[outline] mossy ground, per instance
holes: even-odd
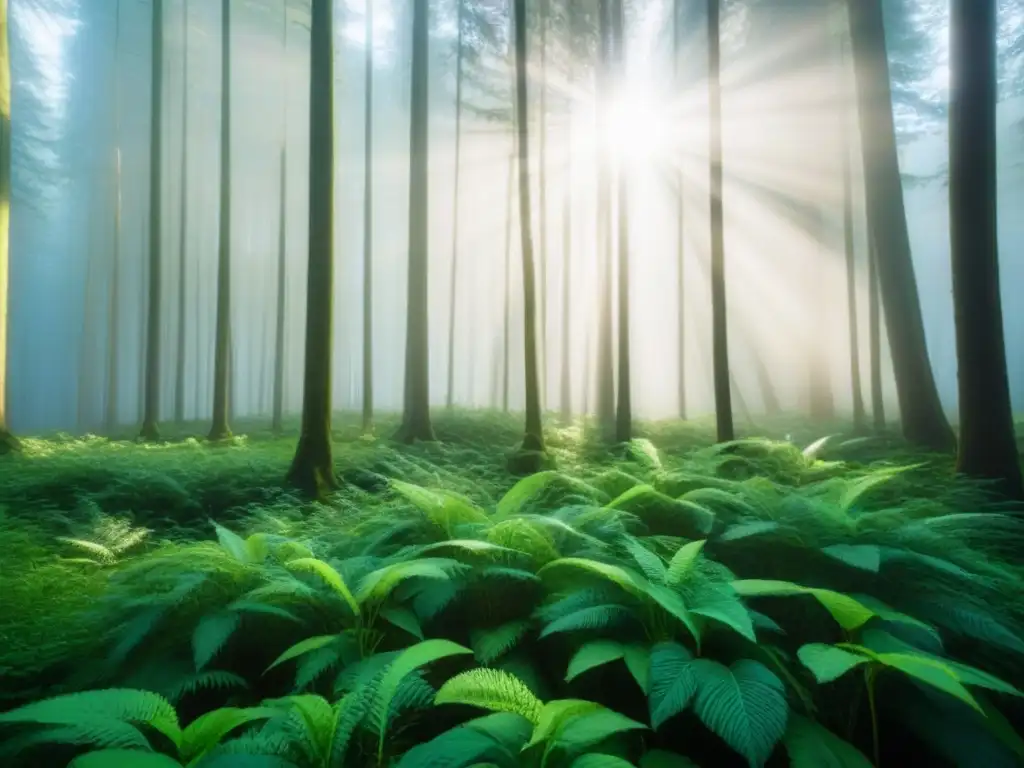
[[[342,489],[323,504],[303,500],[283,482],[295,447],[295,436],[275,437],[261,424],[237,424],[235,438],[214,445],[187,435],[204,433],[200,424],[165,429],[162,444],[63,436],[23,440],[21,453],[4,458],[0,474],[0,596],[0,710],[53,692],[93,654],[101,655],[102,613],[90,610],[107,592],[112,579],[129,564],[153,554],[215,538],[212,520],[243,535],[263,531],[302,541],[338,541],[363,522],[407,517],[410,500],[392,491],[391,480],[452,492],[489,511],[517,481],[507,467],[522,438],[519,418],[502,414],[453,411],[435,414],[436,442],[401,445],[386,438],[362,435],[357,417],[342,415],[336,421],[334,459]],[[712,421],[638,424],[638,439],[628,446],[609,446],[589,423],[547,429],[545,449],[562,477],[532,503],[547,510],[582,500],[607,505],[644,524],[647,536],[699,537],[702,511],[722,504],[721,515],[747,525],[782,526],[801,547],[822,546],[851,534],[850,521],[823,504],[791,505],[803,487],[855,488],[860,480],[888,470],[902,470],[870,491],[871,520],[862,531],[870,542],[897,542],[913,521],[1000,509],[980,486],[953,477],[951,458],[914,454],[891,435],[854,438],[842,423],[821,427],[782,419],[755,428],[765,438],[714,448]],[[988,529],[976,541],[927,539],[917,531],[918,545],[947,557],[954,568],[980,572],[1009,624],[1024,622],[1019,532],[1001,538]],[[729,550],[724,564],[756,578],[794,578],[792,569],[784,573],[786,540],[772,544],[774,557],[759,557],[756,536],[748,549]],[[765,504],[750,504],[715,495],[715,489],[747,489]],[[398,419],[379,418],[375,435],[393,436]],[[994,670],[1020,682],[1013,664],[997,663]],[[836,436],[806,455],[801,451],[827,433]],[[691,502],[678,498],[696,489],[706,495]],[[810,572],[821,565],[811,559]]]

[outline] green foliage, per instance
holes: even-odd
[[[1024,747],[1015,732],[1024,677],[1024,608],[1019,555],[1024,543],[1020,522],[985,504],[977,489],[909,456],[870,461],[871,446],[834,437],[801,450],[792,443],[749,439],[697,451],[692,438],[655,425],[623,455],[586,446],[570,428],[547,441],[559,467],[512,482],[493,446],[514,444],[516,425],[460,422],[452,414],[451,438],[439,445],[396,448],[379,441],[339,442],[339,460],[350,480],[328,505],[304,505],[275,490],[242,493],[255,472],[286,462],[257,441],[210,449],[191,444],[160,448],[27,442],[20,479],[1,479],[20,511],[0,516],[5,604],[0,616],[0,680],[11,699],[0,703],[0,763],[18,768],[54,751],[57,766],[312,766],[336,768],[527,766],[534,768],[665,767],[729,763],[863,768],[912,730],[919,738],[922,762],[1018,759]],[[43,498],[41,465],[59,466],[79,491],[47,490],[61,514],[29,522],[26,506]],[[128,520],[125,482],[134,481],[190,527],[167,525],[147,502]],[[136,465],[115,483],[109,467],[130,456]],[[200,482],[195,458],[211,456],[209,488]]]

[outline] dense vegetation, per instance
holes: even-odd
[[[888,439],[836,436],[819,441],[784,423],[762,428],[791,440],[747,439],[711,447],[713,424],[646,425],[625,449],[608,449],[583,425],[548,430],[547,445],[559,468],[517,480],[508,475],[500,447],[514,448],[521,429],[516,418],[452,413],[435,420],[440,442],[401,446],[360,435],[357,422],[340,425],[335,459],[343,487],[325,503],[305,502],[281,484],[294,442],[257,434],[214,445],[192,440],[145,446],[99,438],[28,440],[0,479],[3,611],[0,615],[0,762],[6,766],[402,766],[722,766],[1019,765],[1024,747],[1012,724],[1022,722],[1024,623],[1019,522],[990,501],[981,486],[951,477],[949,459],[909,454]]]

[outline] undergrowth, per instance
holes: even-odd
[[[808,768],[909,764],[1008,767],[1024,764],[1023,722],[1024,532],[1012,511],[995,507],[980,487],[954,478],[944,460],[912,455],[890,440],[842,437],[817,440],[794,425],[776,425],[777,440],[751,438],[710,448],[710,428],[652,424],[630,445],[610,450],[581,424],[550,431],[548,446],[559,468],[520,479],[507,475],[505,457],[520,437],[515,419],[454,413],[438,420],[438,443],[399,447],[342,423],[335,456],[344,488],[326,504],[304,503],[280,483],[294,442],[254,433],[217,447],[186,439],[153,447],[96,438],[29,440],[1,478],[0,585],[0,764],[7,766],[284,766],[513,767],[567,768],[780,765]]]

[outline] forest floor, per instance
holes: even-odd
[[[917,455],[892,436],[856,437],[842,423],[823,427],[782,419],[747,429],[762,436],[714,447],[712,421],[641,424],[632,445],[611,449],[585,425],[549,426],[546,440],[558,468],[532,484],[509,475],[506,462],[521,437],[520,419],[501,413],[436,413],[437,442],[404,446],[389,441],[398,421],[380,418],[375,437],[362,436],[356,417],[341,415],[336,421],[335,463],[344,485],[326,505],[301,500],[283,483],[296,438],[274,438],[261,424],[238,424],[240,436],[217,446],[185,435],[203,433],[202,425],[185,425],[158,445],[65,436],[25,440],[23,454],[5,459],[0,485],[0,712],[54,693],[108,686],[154,689],[178,706],[182,724],[208,708],[317,688],[338,658],[291,684],[254,682],[244,639],[230,639],[233,656],[215,665],[232,678],[201,678],[232,635],[211,641],[201,611],[225,616],[260,578],[276,584],[272,562],[329,561],[348,582],[367,578],[361,560],[392,566],[416,547],[418,572],[399,580],[455,578],[445,568],[477,567],[484,543],[527,558],[514,569],[539,575],[554,562],[625,559],[652,581],[685,543],[706,540],[705,557],[730,578],[758,607],[788,593],[777,585],[790,582],[857,594],[861,607],[902,651],[951,655],[1024,687],[1024,531],[978,485],[953,477],[950,458]],[[966,721],[963,711],[992,709],[979,695],[959,710],[903,690],[923,717],[909,718],[895,731],[956,765],[983,752],[990,767],[1024,756],[1024,744],[1012,731]],[[795,766],[793,726],[821,710],[820,723],[839,731],[867,755],[899,749],[878,740],[852,693],[808,692],[813,679],[834,679],[799,657],[813,674],[810,683],[794,671],[796,645],[776,659],[793,705],[785,745]],[[696,715],[725,742],[697,740],[692,756],[716,765],[759,761],[783,740],[770,723],[747,722],[745,735],[698,710]],[[181,588],[152,576],[173,559],[179,572],[208,570],[234,585],[200,601],[199,615],[179,615],[182,605],[151,602],[151,592]],[[793,616],[742,612],[720,605],[698,614],[699,624],[725,625],[749,640],[790,626]],[[437,615],[397,590],[390,622],[407,633],[383,642],[399,649],[426,632]],[[838,636],[798,611],[812,641],[856,640],[868,648],[861,625],[821,595],[814,594],[843,630]],[[479,663],[493,662],[516,644],[531,648],[522,629],[504,648],[482,652],[461,629],[440,633],[471,645]],[[153,682],[147,662],[173,667],[182,657],[196,668],[177,671],[178,679]],[[532,622],[565,620],[541,606],[562,592],[544,595],[526,612]],[[967,741],[934,735],[936,718],[956,719]],[[922,639],[892,629],[898,613],[926,630]],[[520,671],[535,692],[568,682]],[[652,727],[674,714],[670,705],[650,699]],[[295,635],[271,642],[256,667],[280,655]],[[208,559],[219,541],[218,556],[246,566],[240,572]],[[647,707],[628,701],[629,716],[646,722]],[[231,690],[231,680],[252,688],[249,698]],[[888,726],[900,717],[891,707],[881,716]],[[1020,709],[1009,703],[1006,716],[1019,723]],[[991,748],[979,746],[981,731],[993,736]],[[548,626],[531,643],[561,632]],[[647,678],[626,659],[639,685]],[[655,745],[677,749],[671,737]],[[647,629],[652,640],[672,637]]]

